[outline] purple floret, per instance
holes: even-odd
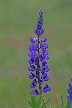
[[[51,90],[51,88],[46,84],[44,88],[43,89],[44,94],[45,93]]]
[[[31,72],[29,75],[29,78],[32,79],[36,76]]]
[[[38,90],[34,89],[36,90],[32,90],[32,93],[36,95],[40,95],[39,94]]]
[[[46,37],[42,39],[42,42],[47,42],[48,38]]]

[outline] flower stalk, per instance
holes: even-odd
[[[42,38],[42,39],[40,38],[43,33],[44,35],[43,22],[43,10],[41,7],[38,14],[38,19],[35,30],[34,31],[34,32],[37,36],[37,38],[30,38],[31,44],[29,46],[29,51],[28,55],[30,58],[28,61],[28,62],[30,66],[28,66],[28,70],[30,71],[29,78],[34,80],[33,81],[30,85],[29,84],[30,88],[35,88],[33,91],[32,89],[32,93],[38,95],[42,93],[40,92],[44,92],[45,93],[51,90],[51,89],[46,83],[45,87],[42,87],[42,83],[45,81],[48,81],[49,79],[48,75],[47,74],[48,70],[49,72],[49,68],[47,62],[47,61],[49,58],[48,54],[49,54],[48,50],[47,52],[48,44],[46,43],[48,39],[47,38],[47,37]],[[37,84],[38,84],[39,92],[36,88]],[[40,64],[41,61],[41,66]]]

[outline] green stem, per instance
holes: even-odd
[[[42,93],[41,92],[42,100],[43,104],[45,104],[45,101]],[[43,107],[46,108],[46,105]]]

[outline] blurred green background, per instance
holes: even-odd
[[[68,84],[72,75],[72,1],[70,0],[0,0],[0,108],[2,104],[3,105],[7,108],[8,108],[8,105],[12,106],[13,105],[17,107],[15,108],[29,108],[28,101],[29,99],[30,101],[30,96],[29,92],[26,88],[26,86],[30,84],[31,80],[27,77],[29,73],[27,69],[28,63],[27,64],[28,59],[27,54],[28,53],[29,39],[31,37],[36,37],[36,36],[33,32],[34,28],[35,28],[38,16],[38,11],[40,7],[42,7],[44,11],[44,24],[45,34],[41,37],[48,37],[49,53],[50,58],[48,62],[50,70],[48,76],[49,74],[50,79],[47,83],[50,85],[51,89],[50,93],[44,94],[45,100],[50,97],[52,97],[52,99],[49,104],[55,104],[60,101],[60,94],[62,94],[64,102],[65,105],[67,100],[66,98],[67,94],[66,89],[67,91]]]

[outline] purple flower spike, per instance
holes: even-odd
[[[42,25],[43,27],[43,11],[42,7],[39,11],[39,15],[38,20],[36,26],[36,30],[35,28],[34,33],[38,35],[38,34],[42,35],[44,32]]]
[[[47,37],[45,37],[42,39],[41,40],[41,35],[44,34],[43,23],[43,10],[41,7],[38,14],[38,20],[36,24],[36,28],[35,28],[34,32],[37,36],[37,38],[30,38],[30,40],[31,44],[30,44],[28,49],[29,49],[28,55],[29,59],[28,62],[29,66],[28,67],[28,71],[30,71],[29,76],[30,79],[32,79],[32,83],[29,85],[31,89],[32,88],[33,88],[35,89],[31,91],[32,93],[33,94],[38,95],[42,92],[46,93],[47,92],[51,90],[51,88],[46,84],[44,88],[41,86],[43,86],[43,82],[48,81],[49,79],[48,75],[47,74],[49,70],[49,67],[47,62],[49,58],[49,53],[47,49],[48,48],[47,39],[48,41]],[[37,89],[35,88],[38,84],[38,88],[40,89]],[[69,93],[71,92],[70,90]]]
[[[72,83],[71,85],[72,79],[71,77],[71,82],[69,84],[68,85],[69,89],[68,87],[67,91],[69,95],[68,97],[67,95],[67,100],[68,98],[71,103],[72,101]]]

